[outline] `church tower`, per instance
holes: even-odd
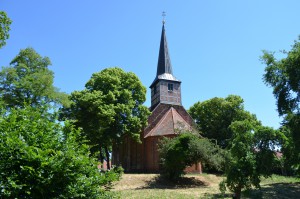
[[[113,147],[113,153],[112,162],[116,165],[122,165],[126,172],[160,172],[160,161],[158,148],[158,144],[162,137],[175,138],[178,134],[178,132],[186,130],[190,131],[194,129],[195,124],[193,120],[182,105],[181,98],[181,81],[176,78],[173,74],[165,30],[165,21],[163,20],[157,68],[155,79],[150,86],[151,92],[151,114],[148,119],[148,124],[140,134],[141,144],[133,140],[128,136],[124,136],[124,141],[121,145]],[[201,172],[201,164],[199,163],[187,168],[186,172]]]
[[[151,92],[151,107],[150,109],[152,110],[160,103],[177,105],[181,105],[181,86],[180,88],[181,83],[173,74],[171,62],[168,47],[166,35],[165,30],[165,21],[163,21],[159,53],[156,76],[153,82],[150,86]]]
[[[159,140],[163,137],[167,137],[172,138],[178,135],[178,132],[185,130],[192,130],[194,126],[194,122],[182,105],[181,96],[181,81],[176,78],[173,74],[169,51],[167,41],[165,27],[165,21],[163,21],[160,44],[156,76],[150,87],[151,91],[151,114],[148,119],[148,125],[144,130],[142,135],[143,148],[144,152],[143,156],[144,160],[144,170],[148,172],[158,172],[160,169],[158,147]],[[193,166],[193,171],[199,171],[200,167],[194,168]]]

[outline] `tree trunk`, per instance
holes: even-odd
[[[103,168],[104,156],[103,157],[102,147],[100,147],[99,159],[101,163],[101,168]]]
[[[111,165],[121,166],[120,165],[119,152],[120,148],[119,150],[119,145],[114,142],[113,143],[112,152]]]
[[[235,191],[235,194],[233,198],[236,199],[240,199],[241,197],[241,188],[243,188],[239,185]]]
[[[107,169],[110,170],[111,169],[110,162],[110,156],[109,151],[107,147],[105,147],[106,158],[107,164]]]

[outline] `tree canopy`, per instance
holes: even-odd
[[[10,18],[7,16],[6,12],[2,11],[0,11],[0,48],[2,48],[6,43],[6,41],[9,37],[10,26],[12,22]]]
[[[263,77],[265,84],[273,88],[273,93],[275,97],[277,105],[277,108],[279,115],[284,117],[283,126],[284,131],[286,134],[287,140],[283,145],[282,149],[284,153],[285,164],[291,165],[295,168],[299,168],[300,156],[300,105],[299,107],[300,99],[300,41],[296,40],[292,46],[291,50],[287,51],[281,51],[284,57],[280,59],[276,59],[274,52],[263,51],[263,55],[261,58],[263,62],[266,66],[265,69],[265,73]]]
[[[260,180],[261,176],[267,177],[272,174],[272,170],[276,165],[275,147],[279,144],[282,138],[282,133],[269,127],[265,127],[256,124],[248,120],[242,121],[234,121],[230,126],[231,131],[232,129],[233,135],[229,151],[229,157],[227,161],[225,170],[226,180],[220,184],[224,191],[226,185],[234,194],[235,192],[236,198],[240,198],[242,189],[249,189],[253,186],[256,187],[260,187]]]
[[[59,92],[53,85],[53,72],[47,68],[50,63],[49,58],[39,56],[31,47],[21,51],[19,55],[11,62],[12,66],[5,68],[0,72],[1,85],[0,96],[0,191],[1,198],[107,198],[111,197],[111,193],[106,191],[111,182],[119,179],[122,170],[113,170],[103,173],[98,170],[98,160],[90,152],[90,147],[84,138],[78,139],[81,132],[67,121],[64,123],[58,122],[57,117],[56,109],[53,109],[53,103],[61,104],[66,95]]]
[[[254,115],[245,110],[244,111],[243,100],[240,96],[234,95],[230,95],[225,98],[220,98],[216,97],[202,102],[198,102],[191,106],[188,112],[192,117],[196,121],[198,130],[200,131],[201,135],[209,139],[215,140],[219,146],[223,148],[227,147],[232,136],[232,131],[229,127],[233,121],[239,121],[247,119],[255,121],[256,123],[260,123],[259,122]]]
[[[266,64],[265,73],[263,77],[265,83],[269,86],[273,88],[273,93],[277,101],[277,106],[279,115],[284,115],[290,113],[290,112],[299,113],[300,91],[299,93],[300,71],[300,41],[295,41],[290,51],[283,51],[283,54],[287,56],[279,60],[275,59],[275,53],[273,52],[263,51],[263,56],[261,57],[262,61]]]
[[[127,135],[136,140],[139,141],[139,136],[142,128],[146,126],[149,111],[147,107],[142,104],[145,102],[146,89],[135,74],[131,72],[126,72],[119,68],[115,67],[116,68],[108,68],[93,74],[91,78],[86,84],[84,90],[80,91],[76,91],[72,93],[70,98],[72,102],[70,107],[65,108],[63,116],[74,120],[76,126],[83,128],[84,135],[88,138],[95,151],[100,151],[100,158],[103,159],[103,157],[109,158],[109,151],[112,145],[114,144],[118,145],[122,140],[123,136]],[[102,154],[102,149],[105,149],[106,155]]]
[[[9,67],[5,67],[1,69],[0,76],[0,97],[6,105],[6,108],[18,107],[22,108],[26,104],[34,107],[39,106],[43,103],[47,104],[51,102],[58,104],[65,104],[68,102],[66,93],[59,92],[59,89],[53,86],[54,75],[52,71],[48,69],[48,66],[52,64],[49,58],[40,56],[33,48],[27,48],[22,50],[21,50],[19,54],[12,60]]]

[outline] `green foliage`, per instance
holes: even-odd
[[[285,166],[289,165],[291,169],[285,168],[288,170],[300,170],[299,161],[300,163],[300,109],[299,105],[300,99],[300,92],[299,88],[300,80],[300,44],[299,40],[294,42],[290,51],[285,51],[281,52],[286,56],[284,58],[277,60],[274,52],[270,52],[264,51],[261,60],[266,64],[265,73],[263,77],[265,84],[273,88],[273,93],[276,99],[278,112],[280,116],[284,116],[283,129],[285,129],[286,137],[287,139],[283,145],[283,149],[284,161]]]
[[[265,73],[263,78],[265,83],[273,88],[273,93],[277,101],[277,105],[279,114],[283,115],[294,111],[299,112],[299,104],[300,100],[299,95],[300,70],[300,45],[299,41],[295,41],[294,44],[289,52],[283,51],[286,57],[279,60],[277,60],[272,52],[263,51],[263,56],[261,57],[262,61],[266,64]]]
[[[127,135],[138,141],[140,132],[146,125],[149,114],[149,111],[147,107],[143,105],[145,99],[146,89],[135,74],[130,72],[125,72],[119,68],[107,68],[100,72],[93,74],[91,78],[86,84],[86,89],[80,91],[76,91],[72,93],[70,98],[72,102],[70,108],[64,108],[62,116],[72,119],[75,121],[76,126],[83,128],[84,134],[88,139],[95,150],[102,152],[103,146],[107,154],[112,145],[121,143],[123,135]]]
[[[220,169],[224,160],[223,156],[220,152],[221,150],[215,146],[206,139],[200,138],[196,135],[189,132],[179,134],[177,137],[169,139],[165,137],[160,141],[159,146],[159,150],[163,171],[162,175],[164,175],[171,180],[177,180],[180,176],[184,174],[184,170],[186,167],[196,163],[200,161],[202,162]]]
[[[118,180],[119,175],[113,171],[103,174],[98,171],[97,166],[98,162],[94,158],[90,157],[89,147],[84,142],[78,143],[76,138],[80,133],[68,124],[63,128],[60,123],[54,122],[53,115],[45,112],[41,113],[42,110],[26,106],[24,109],[13,109],[9,112],[1,112],[0,125],[0,188],[1,198],[97,198],[101,197],[105,198],[109,197],[110,193],[105,191],[105,186],[113,181]]]
[[[236,121],[231,124],[230,127],[233,133],[233,137],[231,142],[231,146],[229,152],[230,157],[226,163],[226,168],[225,172],[227,179],[226,177],[225,183],[228,188],[235,193],[237,198],[240,198],[241,194],[241,190],[245,188],[249,190],[252,186],[256,187],[260,187],[260,180],[261,176],[267,177],[271,175],[273,169],[276,164],[274,150],[282,138],[282,134],[280,132],[268,127],[258,126],[254,123],[248,120],[242,121]],[[224,181],[223,184],[220,184],[220,188],[224,191]]]
[[[226,148],[228,145],[233,133],[229,127],[232,122],[237,121],[245,120],[246,119],[256,121],[254,122],[259,123],[256,118],[256,116],[244,110],[243,99],[239,96],[234,95],[230,95],[225,98],[218,98],[216,97],[202,102],[198,102],[193,105],[189,110],[189,114],[194,118],[197,124],[198,129],[201,133],[201,135],[209,139],[216,140],[218,145],[223,148]]]
[[[104,176],[102,184],[104,184],[106,190],[108,190],[112,189],[113,183],[113,182],[118,181],[120,180],[123,173],[124,173],[124,169],[122,167],[118,166],[115,167],[114,166],[111,170],[105,171],[103,172]]]
[[[67,95],[58,91],[53,85],[53,72],[48,69],[50,62],[49,58],[40,56],[31,47],[23,50],[12,60],[10,67],[3,68],[0,74],[0,104],[1,108],[0,127],[0,198],[110,198],[114,196],[106,190],[111,187],[112,182],[118,180],[121,174],[121,170],[112,170],[101,174],[97,167],[99,161],[90,154],[90,148],[86,143],[85,138],[77,139],[81,134],[80,130],[76,130],[68,121],[63,125],[57,122],[56,114],[54,105],[66,105],[67,99]]]
[[[289,176],[296,175],[300,173],[300,140],[299,135],[300,137],[299,126],[299,116],[294,114],[290,114],[285,118],[285,122],[281,128],[282,132],[284,133],[285,139],[283,139],[281,151],[282,151],[283,155],[281,162],[283,169],[283,174]]]
[[[259,175],[256,171],[255,153],[254,149],[253,136],[252,131],[254,130],[252,124],[248,121],[237,121],[230,126],[234,133],[234,137],[232,142],[232,146],[230,150],[230,156],[231,154],[230,162],[227,162],[226,175],[227,179],[226,180],[226,184],[228,188],[239,196],[241,192],[241,189],[245,188],[249,188],[253,185],[255,186],[259,186]]]
[[[261,126],[256,126],[255,131],[253,139],[255,146],[254,146],[257,151],[255,154],[256,156],[256,169],[259,174],[265,177],[268,177],[273,174],[274,170],[276,167],[280,167],[282,165],[278,165],[280,160],[276,157],[275,152],[282,144],[286,137],[280,130],[274,130],[273,128]]]
[[[41,57],[33,48],[27,48],[21,51],[11,62],[9,67],[5,67],[1,69],[0,76],[0,96],[4,103],[7,109],[14,107],[18,107],[22,108],[26,104],[35,107],[52,102],[59,104],[63,104],[67,103],[67,95],[58,91],[58,89],[53,86],[53,80],[54,76],[52,71],[47,68],[51,63],[49,57]]]
[[[12,22],[11,20],[4,11],[0,11],[0,48],[2,48],[6,43],[6,41],[9,37],[10,26]]]

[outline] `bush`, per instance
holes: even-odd
[[[102,198],[112,197],[111,193],[106,191],[105,186],[109,182],[114,181],[119,179],[120,174],[113,171],[103,174],[97,168],[98,160],[90,156],[89,147],[83,142],[77,142],[77,137],[80,133],[67,124],[64,128],[60,123],[55,122],[55,117],[51,114],[29,107],[22,109],[13,109],[9,112],[3,112],[0,121],[0,198]]]
[[[176,180],[184,174],[184,169],[189,166],[200,161],[215,168],[220,169],[224,160],[222,150],[217,147],[210,142],[206,139],[200,138],[196,135],[190,132],[185,132],[174,138],[164,138],[160,141],[159,145],[159,149],[163,171],[162,175],[163,175],[171,180]]]

